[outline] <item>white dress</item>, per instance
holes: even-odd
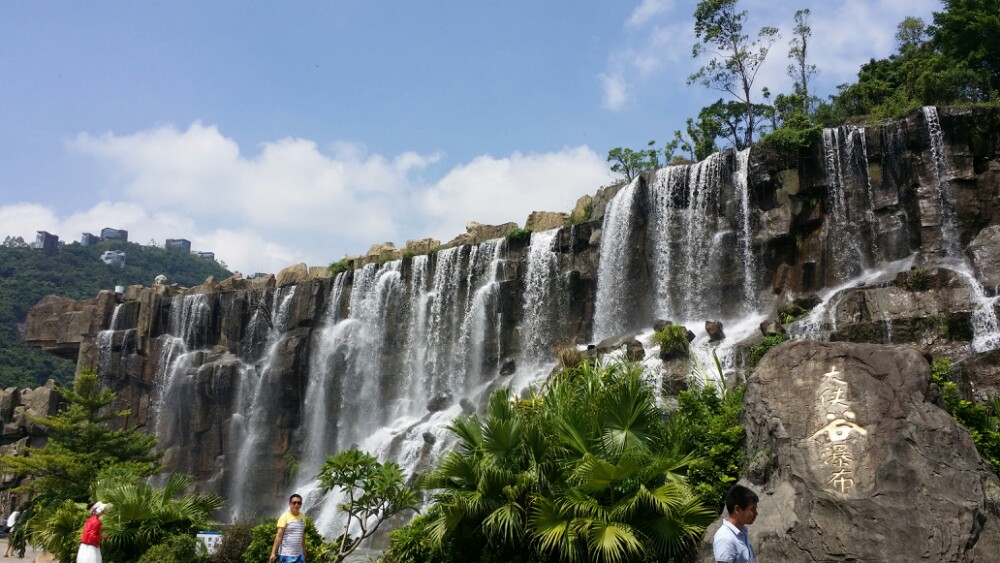
[[[76,563],[102,563],[102,557],[99,547],[81,543],[76,558]]]

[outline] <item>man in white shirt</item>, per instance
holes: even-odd
[[[735,484],[728,492],[726,498],[726,506],[728,515],[714,536],[713,545],[714,560],[720,563],[756,563],[755,554],[749,539],[746,526],[753,524],[757,516],[757,509],[758,497],[751,489]]]

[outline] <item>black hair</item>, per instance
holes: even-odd
[[[300,501],[303,500],[301,495],[294,493],[289,498],[289,503],[290,503],[296,498],[298,498]]]
[[[725,502],[728,513],[732,514],[737,506],[744,510],[750,505],[759,502],[758,495],[748,488],[741,485],[734,485],[727,491]]]

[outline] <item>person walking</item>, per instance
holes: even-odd
[[[301,514],[302,504],[302,496],[297,494],[292,494],[289,499],[289,510],[280,516],[277,523],[277,531],[268,562],[273,562],[277,559],[279,563],[306,563],[305,517]]]
[[[102,555],[100,549],[100,542],[103,538],[101,531],[103,523],[99,518],[111,505],[98,501],[87,507],[92,514],[85,523],[76,559],[76,563],[102,563]]]
[[[757,516],[758,495],[748,488],[740,485],[735,485],[726,493],[726,506],[728,515],[716,533],[713,540],[713,560],[719,563],[756,563],[756,556],[749,539],[747,526],[753,524]]]
[[[11,557],[13,553],[13,541],[12,537],[19,514],[19,510],[15,507],[9,516],[6,522],[7,541],[7,545],[4,557]]]

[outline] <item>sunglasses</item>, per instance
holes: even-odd
[[[294,505],[302,505],[302,502],[300,501],[293,501],[289,504]]]

